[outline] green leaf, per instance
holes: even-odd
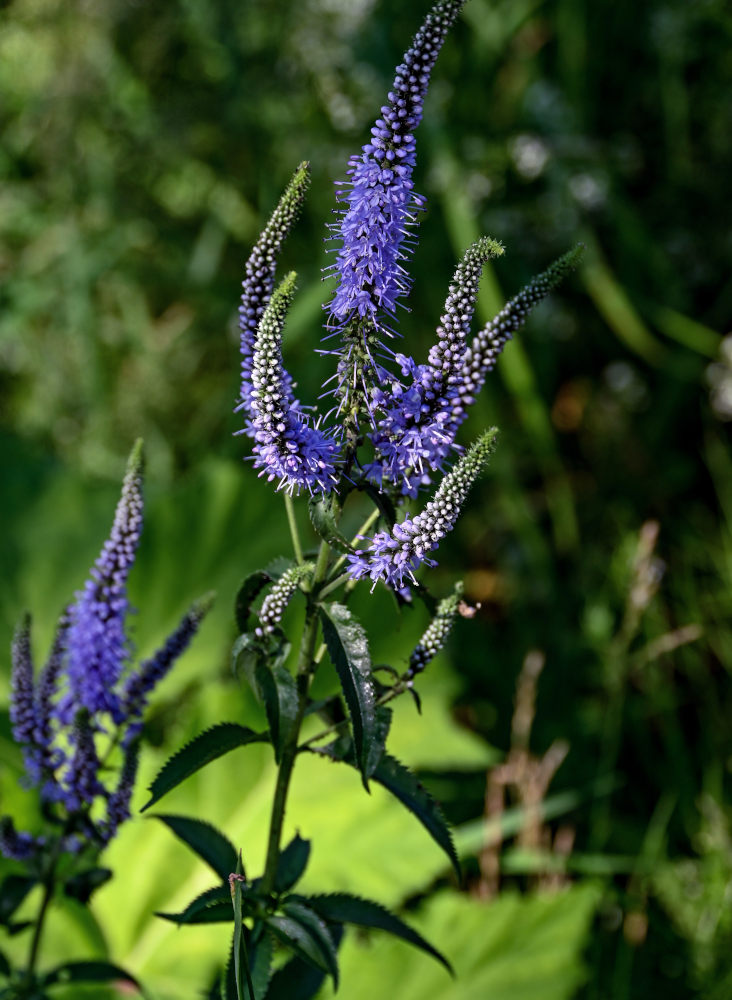
[[[304,901],[322,917],[330,922],[354,924],[360,926],[383,930],[411,944],[432,956],[438,961],[453,975],[453,970],[446,958],[416,931],[378,903],[345,893],[332,894],[306,897]]]
[[[311,521],[317,534],[333,548],[342,553],[348,554],[354,551],[347,540],[338,529],[334,509],[334,500],[332,495],[321,495],[310,497],[308,508]]]
[[[215,726],[201,733],[168,760],[149,787],[151,798],[142,808],[144,812],[184,780],[207,764],[234,749],[251,743],[266,742],[270,739],[267,733],[257,733],[252,730],[234,723],[226,722]]]
[[[251,610],[252,605],[264,587],[272,581],[272,576],[265,571],[259,570],[247,576],[241,584],[235,598],[235,617],[240,633],[246,633],[252,631],[256,623]]]
[[[242,912],[242,883],[237,878],[233,883],[232,903],[234,918],[233,952],[235,980],[238,1000],[245,1000],[245,995],[250,998],[255,996],[251,975],[246,939],[243,933]],[[237,860],[236,874],[242,873],[241,853]],[[246,982],[246,995],[242,977],[242,964]]]
[[[371,673],[371,664],[366,635],[363,628],[346,607],[337,603],[320,606],[325,643],[331,659],[339,677],[350,716],[353,733],[356,760],[366,785],[369,775],[369,767],[373,753],[372,747],[376,737],[375,727],[376,723],[374,689]]]
[[[11,874],[6,876],[0,886],[0,924],[10,927],[10,921],[13,915],[38,880],[33,877],[15,874]]]
[[[250,963],[251,981],[254,991],[254,1000],[264,1000],[268,995],[267,989],[269,985],[274,947],[272,935],[267,933],[262,922],[255,922],[253,929],[248,935],[248,954]],[[233,939],[230,951],[230,958],[218,995],[225,1000],[238,1000],[233,957]],[[253,1000],[248,985],[243,982],[242,987],[244,1000]]]
[[[139,989],[139,984],[133,976],[120,967],[104,961],[72,961],[59,966],[47,973],[41,980],[43,986],[72,983],[96,983],[122,981],[131,983]]]
[[[297,714],[299,698],[295,680],[286,668],[280,664],[271,665],[262,657],[258,657],[254,670],[254,679],[265,708],[275,754],[275,761],[279,763],[282,750]]]
[[[292,897],[283,903],[282,908],[283,913],[292,919],[308,932],[320,948],[327,965],[327,969],[333,980],[334,986],[337,990],[339,979],[339,975],[336,946],[329,932],[327,924],[314,910],[299,900]]]
[[[297,956],[307,963],[318,968],[331,975],[332,959],[327,948],[322,944],[321,935],[314,936],[310,928],[301,921],[293,916],[284,914],[267,916],[266,925],[278,939],[282,942]]]
[[[79,872],[72,876],[64,883],[63,890],[66,896],[78,900],[82,903],[87,903],[94,892],[108,881],[114,875],[110,868],[95,867]]]
[[[297,957],[294,957],[273,974],[266,996],[268,1000],[312,1000],[319,992],[325,979],[325,974],[321,969],[317,968]],[[335,925],[329,930],[336,949],[339,945],[344,931],[341,926]]]
[[[9,978],[11,974],[11,968],[8,960],[4,953],[0,950],[0,976],[7,978]]]
[[[288,890],[300,879],[306,868],[310,856],[311,842],[302,838],[298,833],[280,854],[278,861],[274,883],[275,891],[284,892]]]
[[[203,924],[223,922],[231,922],[233,918],[231,907],[231,894],[228,884],[217,886],[205,891],[191,901],[185,909],[178,914],[161,912],[155,913],[158,917],[178,925],[191,924]]]
[[[237,852],[227,837],[210,824],[206,822],[186,817],[164,814],[157,814],[152,817],[164,823],[180,839],[210,866],[222,880],[227,881],[231,873],[236,871],[237,861]]]
[[[412,812],[434,840],[447,854],[460,881],[461,873],[458,857],[447,822],[439,805],[422,785],[411,771],[388,753],[383,753],[371,777],[389,791]],[[348,741],[341,739],[327,746],[313,749],[315,753],[356,766],[354,752]]]

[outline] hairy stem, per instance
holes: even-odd
[[[265,868],[262,885],[263,892],[268,896],[273,891],[280,850],[280,843],[290,782],[298,749],[299,733],[307,705],[309,688],[314,664],[314,655],[318,632],[317,602],[319,598],[318,588],[327,575],[330,552],[329,544],[322,542],[320,548],[313,576],[297,667],[298,709],[282,750],[271,816]]]

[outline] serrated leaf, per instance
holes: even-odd
[[[337,603],[320,606],[324,638],[329,654],[340,680],[351,721],[356,759],[365,784],[367,783],[376,733],[376,722],[374,689],[371,673],[371,663],[366,635],[363,628],[346,607]]]
[[[122,981],[131,983],[139,989],[139,984],[133,975],[120,967],[104,961],[75,961],[65,963],[52,970],[43,977],[41,981],[43,986],[72,983],[96,983]]]
[[[264,705],[276,759],[279,764],[282,750],[298,712],[299,698],[295,680],[286,668],[280,664],[271,665],[261,657],[257,659],[254,671],[254,679]]]
[[[252,730],[234,723],[225,722],[206,730],[187,744],[168,760],[149,787],[151,798],[143,807],[142,812],[149,808],[183,781],[207,764],[238,747],[257,742],[267,742],[269,738],[267,733],[257,733]]]
[[[371,777],[394,795],[419,821],[438,845],[446,852],[460,881],[461,872],[457,855],[447,822],[439,805],[410,770],[389,754],[384,752]],[[327,746],[316,748],[315,753],[356,766],[354,751],[348,740],[341,739]]]
[[[375,902],[345,893],[332,894],[304,897],[304,902],[328,922],[355,924],[359,926],[383,930],[409,943],[430,955],[438,961],[453,975],[453,970],[446,958],[415,930],[380,904]]]
[[[238,629],[242,633],[252,631],[256,624],[254,615],[251,610],[252,605],[264,587],[273,580],[270,574],[261,570],[252,573],[245,578],[238,589],[235,600],[235,617]]]
[[[30,876],[11,874],[6,876],[0,885],[0,924],[10,926],[10,919],[36,883],[36,879]]]
[[[308,504],[308,510],[312,524],[317,534],[333,548],[344,554],[348,554],[354,551],[347,540],[338,529],[333,504],[334,504],[333,495],[320,495],[311,497]]]
[[[236,871],[237,861],[237,852],[226,836],[207,822],[187,817],[165,814],[157,814],[152,817],[164,823],[180,839],[210,866],[222,880],[227,881],[231,873]]]
[[[298,920],[291,916],[275,914],[267,917],[266,922],[268,929],[297,956],[305,962],[330,974],[331,961],[328,955],[324,953],[323,947],[318,938],[314,937],[310,930]]]
[[[156,916],[178,925],[223,922],[229,922],[233,920],[233,914],[231,908],[231,894],[228,884],[217,886],[205,891],[191,901],[185,909],[179,913],[173,913],[157,912]]]
[[[273,974],[266,996],[268,1000],[312,1000],[319,992],[327,975],[324,971],[295,956]],[[342,927],[334,925],[330,930],[331,937],[336,948],[340,945],[343,933]]]
[[[82,903],[87,903],[96,890],[109,881],[113,874],[110,868],[94,867],[71,876],[64,884],[63,889],[65,895],[71,898],[76,899]]]
[[[274,883],[275,890],[281,893],[287,891],[300,879],[306,868],[310,856],[311,842],[300,837],[299,832],[281,853],[278,860]]]
[[[334,987],[338,989],[339,975],[336,947],[330,935],[327,924],[314,910],[298,899],[291,898],[282,904],[282,910],[284,914],[294,920],[309,933],[319,946],[326,961],[329,973],[333,979]]]

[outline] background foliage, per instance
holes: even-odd
[[[467,566],[466,591],[484,606],[422,680],[426,714],[421,721],[404,705],[394,728],[403,760],[417,768],[455,823],[470,879],[460,894],[423,831],[375,791],[370,801],[321,760],[299,763],[289,824],[315,840],[310,889],[348,888],[416,909],[413,918],[454,959],[458,981],[396,942],[346,940],[343,974],[353,1000],[387,978],[401,998],[628,996],[726,997],[732,985],[732,820],[729,805],[732,642],[732,467],[727,420],[732,414],[732,353],[723,341],[732,307],[732,244],[723,218],[732,141],[729,50],[732,16],[724,0],[471,0],[439,60],[418,139],[420,187],[430,201],[414,263],[413,311],[403,327],[426,353],[455,259],[480,232],[504,240],[508,252],[485,281],[481,304],[486,316],[579,237],[588,247],[586,265],[570,287],[545,304],[506,353],[463,438],[495,421],[503,432],[492,467],[442,554],[433,589],[444,594]],[[189,736],[223,717],[255,724],[257,708],[230,676],[231,598],[242,575],[282,551],[283,512],[242,461],[232,406],[237,387],[235,315],[241,270],[251,241],[297,161],[311,159],[314,185],[283,264],[298,268],[301,288],[286,333],[287,363],[313,400],[329,365],[311,350],[319,335],[324,228],[346,157],[360,145],[421,14],[408,2],[312,0],[240,3],[12,0],[0,8],[0,274],[0,454],[2,469],[2,647],[23,609],[33,609],[39,652],[64,601],[80,584],[106,533],[125,454],[139,433],[149,444],[149,518],[135,579],[141,653],[153,649],[192,598],[213,586],[221,597],[195,646],[164,685],[148,730],[147,776]],[[223,949],[217,928],[176,931],[150,915],[185,902],[207,877],[157,823],[139,820],[127,826],[108,857],[122,877],[100,891],[92,920],[73,910],[50,926],[59,953],[107,951],[172,1000],[185,982],[206,988]],[[171,810],[212,816],[257,864],[273,771],[264,749],[225,759],[171,797]],[[528,748],[534,763],[561,739],[569,748],[554,780],[510,784],[527,746],[512,718],[517,676],[530,650],[545,654]],[[5,710],[0,725],[2,811],[27,812]],[[421,611],[405,611],[396,630],[376,629],[375,661],[405,657],[424,624]],[[355,607],[369,627],[395,612],[379,592]],[[483,823],[487,769],[495,819]],[[525,804],[533,794],[544,802],[545,824]],[[530,706],[532,658],[520,686]],[[505,785],[511,796],[498,822],[494,812]]]

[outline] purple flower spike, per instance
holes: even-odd
[[[408,381],[406,388],[395,382],[386,390],[377,387],[372,394],[372,405],[380,415],[370,436],[376,451],[375,460],[369,468],[370,475],[380,483],[390,482],[400,486],[404,494],[416,497],[419,487],[430,483],[430,472],[440,468],[453,445],[455,433],[462,417],[459,390],[469,334],[483,267],[488,260],[503,253],[503,247],[497,241],[484,237],[467,250],[454,275],[437,332],[438,339],[430,350],[427,365],[417,365],[412,359],[397,354],[403,375]]]
[[[130,803],[138,768],[139,756],[139,741],[134,741],[126,749],[123,763],[117,787],[108,798],[106,819],[101,826],[100,832],[103,842],[107,843],[113,838],[121,824],[130,817]]]
[[[463,0],[439,0],[429,13],[397,69],[392,89],[371,132],[372,138],[363,148],[362,155],[350,158],[348,171],[349,181],[339,187],[336,198],[344,205],[343,219],[333,227],[334,237],[342,242],[336,262],[331,269],[339,280],[334,296],[328,307],[330,327],[343,328],[352,320],[368,320],[371,325],[383,327],[382,317],[394,317],[398,299],[409,292],[410,282],[401,262],[407,257],[409,227],[415,225],[417,213],[424,208],[424,199],[414,192],[412,179],[416,146],[414,133],[422,118],[422,108],[431,72],[447,33],[463,5]]]
[[[283,488],[290,493],[304,487],[311,493],[331,492],[336,480],[334,463],[338,446],[333,440],[315,427],[309,426],[299,406],[294,405],[289,378],[283,367],[281,349],[282,330],[288,308],[294,295],[296,274],[292,271],[275,290],[260,321],[252,366],[251,414],[255,440],[253,465],[271,480],[278,479],[278,489]]]
[[[258,326],[272,293],[278,256],[283,243],[298,215],[310,182],[309,164],[304,162],[299,165],[251,253],[246,265],[239,316],[241,355],[241,378],[240,401],[237,410],[243,409],[249,414],[252,392],[252,366]],[[290,376],[285,374],[288,390],[291,386]]]
[[[35,854],[42,845],[42,841],[25,832],[17,831],[10,816],[1,816],[0,821],[0,854],[8,859],[21,862],[27,860]]]
[[[211,593],[196,601],[182,619],[178,626],[152,658],[142,662],[137,670],[126,678],[121,699],[126,718],[131,724],[125,736],[125,745],[129,745],[139,732],[138,720],[142,717],[149,695],[155,687],[166,675],[175,661],[187,648],[213,603],[214,595]]]
[[[70,621],[67,636],[69,692],[60,704],[60,720],[66,724],[70,723],[78,709],[85,708],[91,716],[101,712],[109,712],[117,724],[123,720],[119,699],[114,687],[129,656],[129,649],[125,631],[126,616],[129,609],[127,594],[127,579],[133,563],[142,527],[143,502],[142,497],[142,442],[138,441],[131,453],[111,533],[86,583],[69,612]]]
[[[349,574],[355,579],[370,577],[375,583],[380,579],[393,588],[402,588],[406,582],[417,582],[413,574],[422,563],[432,567],[437,564],[428,555],[450,531],[456,522],[469,490],[491,453],[497,433],[495,428],[484,433],[467,451],[442,481],[434,497],[420,514],[413,519],[408,518],[400,524],[395,524],[391,532],[379,532],[372,538],[369,550],[359,550],[347,557]]]
[[[505,345],[523,325],[531,311],[577,267],[584,252],[584,245],[578,244],[575,248],[556,260],[549,268],[532,279],[480,332],[473,340],[466,353],[457,387],[463,408],[472,404],[483,385],[487,374],[494,368]],[[459,421],[464,419],[464,412]]]
[[[12,667],[11,680],[11,696],[9,712],[13,736],[22,747],[26,773],[30,784],[37,784],[40,777],[40,769],[35,735],[37,726],[37,719],[34,686],[34,672],[30,642],[30,616],[26,614],[17,628],[14,635],[11,650]]]
[[[61,792],[60,797],[67,809],[71,813],[78,811],[89,805],[97,795],[104,795],[105,789],[98,777],[101,763],[97,754],[94,738],[94,731],[88,713],[82,709],[75,717],[70,738],[73,748],[73,752],[59,780]]]

